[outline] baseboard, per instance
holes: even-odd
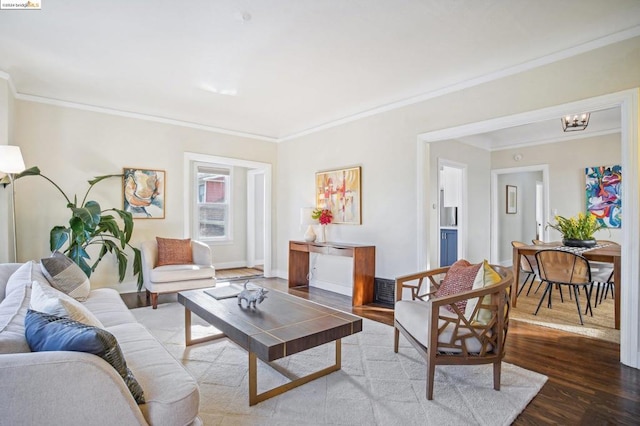
[[[247,262],[245,261],[233,261],[235,262],[214,263],[214,267],[218,270],[226,269],[239,268],[243,268],[247,267]]]
[[[352,298],[352,294],[353,290],[352,287],[347,287],[328,282],[319,280],[312,280],[309,284],[310,287],[314,287],[325,290],[344,295]]]

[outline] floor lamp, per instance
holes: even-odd
[[[17,242],[16,225],[15,202],[15,196],[14,181],[15,175],[25,170],[25,166],[20,148],[18,146],[0,145],[0,172],[5,173],[9,178],[11,186],[13,238],[13,246],[14,256],[13,261],[17,263]]]

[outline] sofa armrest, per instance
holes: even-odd
[[[124,382],[115,369],[100,357],[88,353],[55,351],[56,352],[38,352],[0,355],[0,395],[0,409],[3,424],[20,425],[45,424],[130,425],[143,425],[147,424],[140,410]]]
[[[212,256],[210,247],[206,244],[199,241],[191,240],[192,248],[193,263],[197,265],[205,265],[210,266],[212,263]]]

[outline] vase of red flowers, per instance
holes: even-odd
[[[327,209],[316,208],[312,213],[312,218],[319,221],[321,228],[321,232],[319,236],[319,242],[326,242],[326,226],[332,222],[333,216],[331,210]]]

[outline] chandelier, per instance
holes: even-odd
[[[589,122],[590,113],[581,113],[583,114],[568,115],[560,119],[562,123],[564,133],[565,132],[585,130]]]

